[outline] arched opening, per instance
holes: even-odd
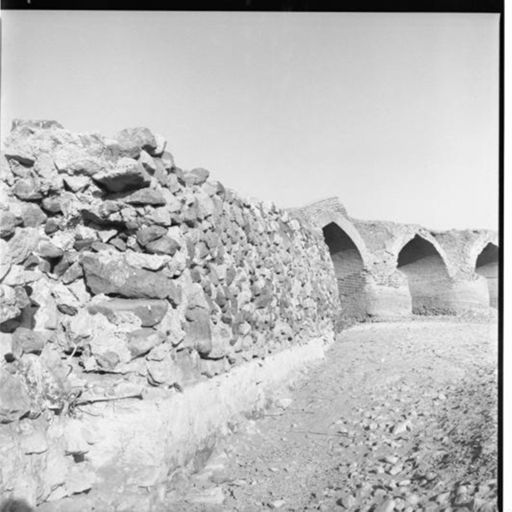
[[[490,302],[490,307],[497,307],[498,281],[498,271],[499,251],[497,246],[492,243],[488,243],[478,256],[476,263],[476,273],[486,278],[488,283]]]
[[[445,263],[433,244],[420,236],[417,235],[403,247],[398,256],[398,269],[406,275],[412,300],[412,313],[417,314],[444,314],[452,312],[447,304],[447,300],[450,294],[450,282]]]
[[[364,264],[360,253],[356,245],[346,232],[335,223],[332,222],[323,227],[324,238],[329,250],[337,279],[339,295],[342,309],[340,316],[341,319],[347,319],[358,320],[366,317],[366,307],[364,291],[365,281],[363,273]]]

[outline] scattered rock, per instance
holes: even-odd
[[[347,509],[349,509],[353,507],[357,502],[356,498],[351,494],[347,494],[337,499],[337,504]]]
[[[437,503],[441,505],[445,505],[449,503],[450,494],[449,492],[445,492],[437,495],[436,498],[435,497]]]
[[[431,481],[436,479],[437,475],[436,473],[431,471],[426,474],[425,477],[427,481]]]
[[[411,429],[411,422],[408,420],[397,423],[393,428],[391,432],[395,435],[399,435],[404,433]]]
[[[395,476],[401,472],[403,468],[402,464],[395,464],[389,469],[388,473],[393,476]]]
[[[375,508],[375,512],[393,512],[395,509],[395,501],[392,499],[386,499],[379,505]]]

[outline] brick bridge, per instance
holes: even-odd
[[[332,259],[338,283],[343,319],[361,320],[365,318],[384,319],[406,317],[412,314],[458,314],[486,309],[497,305],[498,244],[496,232],[489,230],[464,230],[432,231],[418,225],[383,221],[358,220],[350,217],[338,198],[334,197],[290,211],[304,222],[308,222],[321,229]]]

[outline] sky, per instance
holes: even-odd
[[[282,208],[295,207],[337,195],[353,217],[422,224],[433,229],[497,228],[498,211],[499,61],[499,17],[493,14],[331,13],[265,13],[4,11],[2,15],[1,138],[5,139],[13,118],[55,119],[72,131],[112,134],[125,127],[146,126],[165,137],[178,166],[187,169],[205,166],[216,179],[243,195],[274,202]]]

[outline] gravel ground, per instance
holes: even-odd
[[[325,360],[310,369],[259,418],[248,419],[230,436],[219,443],[201,470],[192,476],[176,472],[169,485],[161,511],[259,511],[269,509],[292,511],[459,511],[495,511],[497,490],[496,401],[497,331],[495,322],[484,322],[469,318],[462,321],[432,319],[402,323],[361,324],[343,332],[329,351]]]

